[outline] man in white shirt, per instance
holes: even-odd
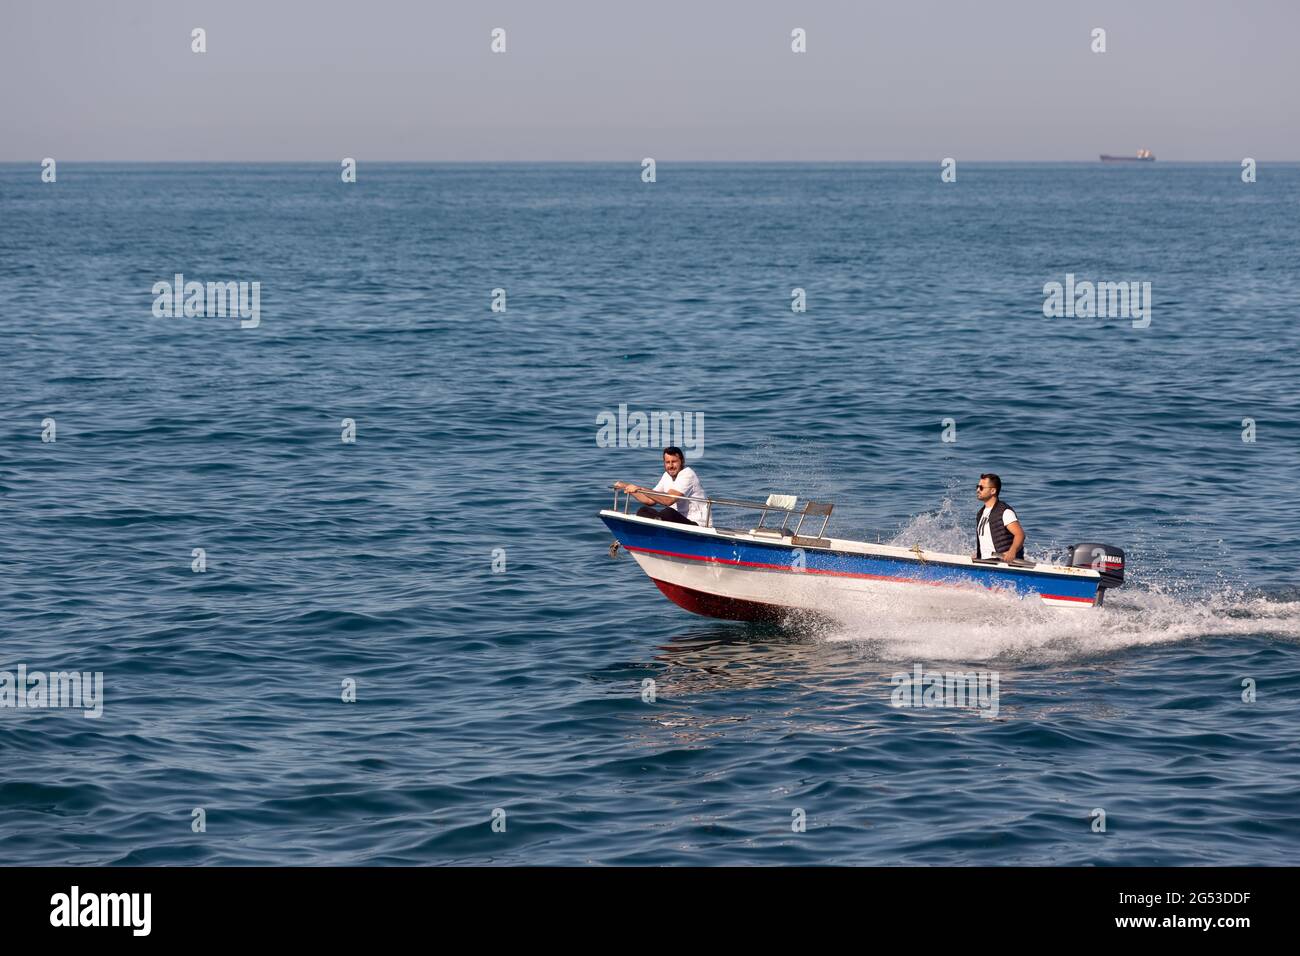
[[[973,558],[978,559],[999,559],[1010,564],[1016,558],[1023,559],[1025,534],[1016,514],[1007,503],[999,500],[1001,481],[998,475],[991,473],[981,474],[977,489],[977,497],[985,506],[976,514],[976,528],[977,548]]]
[[[616,482],[614,487],[628,492],[645,505],[636,512],[637,516],[706,527],[709,522],[706,495],[694,470],[686,466],[682,449],[671,445],[663,451],[664,473],[652,491],[628,482]]]

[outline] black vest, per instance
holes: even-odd
[[[1011,546],[1014,539],[1013,535],[1005,526],[1002,519],[1003,512],[1010,508],[1007,503],[999,499],[989,515],[988,523],[997,557],[1003,555]],[[981,554],[980,535],[980,527],[983,520],[983,506],[976,513],[976,552]],[[1024,555],[1023,542],[1015,557],[1023,559]]]

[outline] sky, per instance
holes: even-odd
[[[0,0],[0,161],[333,161],[633,161],[918,161],[1095,160],[1099,152],[1132,153],[1143,147],[1174,161],[1300,161],[1300,0],[1124,0],[891,0],[509,0]],[[206,29],[207,53],[191,53],[191,30]],[[506,53],[491,53],[491,30],[506,30]],[[806,30],[807,53],[791,52],[793,29]],[[1092,52],[1094,27],[1106,29],[1106,53]]]

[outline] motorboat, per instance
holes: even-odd
[[[834,538],[826,535],[834,503],[809,501],[800,508],[794,496],[770,495],[765,502],[721,498],[687,499],[707,502],[705,526],[681,523],[632,514],[633,497],[615,488],[613,506],[598,513],[615,538],[609,552],[627,551],[666,597],[687,610],[708,617],[753,621],[778,621],[801,612],[834,619],[872,602],[901,600],[944,608],[969,600],[1036,600],[1051,607],[1079,609],[1101,606],[1107,590],[1124,585],[1125,553],[1112,545],[1088,542],[1069,546],[1059,561],[981,559],[912,547]],[[738,510],[742,517],[725,522],[731,527],[715,524],[715,514]]]

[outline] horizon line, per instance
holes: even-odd
[[[59,159],[55,157],[0,160],[0,166],[42,165],[45,158],[53,158],[58,162],[85,165],[105,164],[168,165],[289,165],[336,164],[347,158],[353,158],[358,164],[413,165],[612,165],[630,164],[639,166],[644,158],[638,159],[361,159],[354,156],[325,159],[314,158],[284,159]],[[942,164],[945,158],[917,159],[655,159],[656,164],[777,165],[803,165],[826,164],[851,165],[897,165]],[[1100,156],[1092,159],[956,159],[959,164],[1053,165],[1070,164],[1102,164]],[[1208,165],[1229,164],[1239,166],[1246,157],[1226,159],[1157,159],[1142,163],[1143,167],[1158,165]],[[1289,165],[1300,164],[1300,159],[1262,159],[1251,157],[1259,164]],[[1142,162],[1126,157],[1118,161]]]

